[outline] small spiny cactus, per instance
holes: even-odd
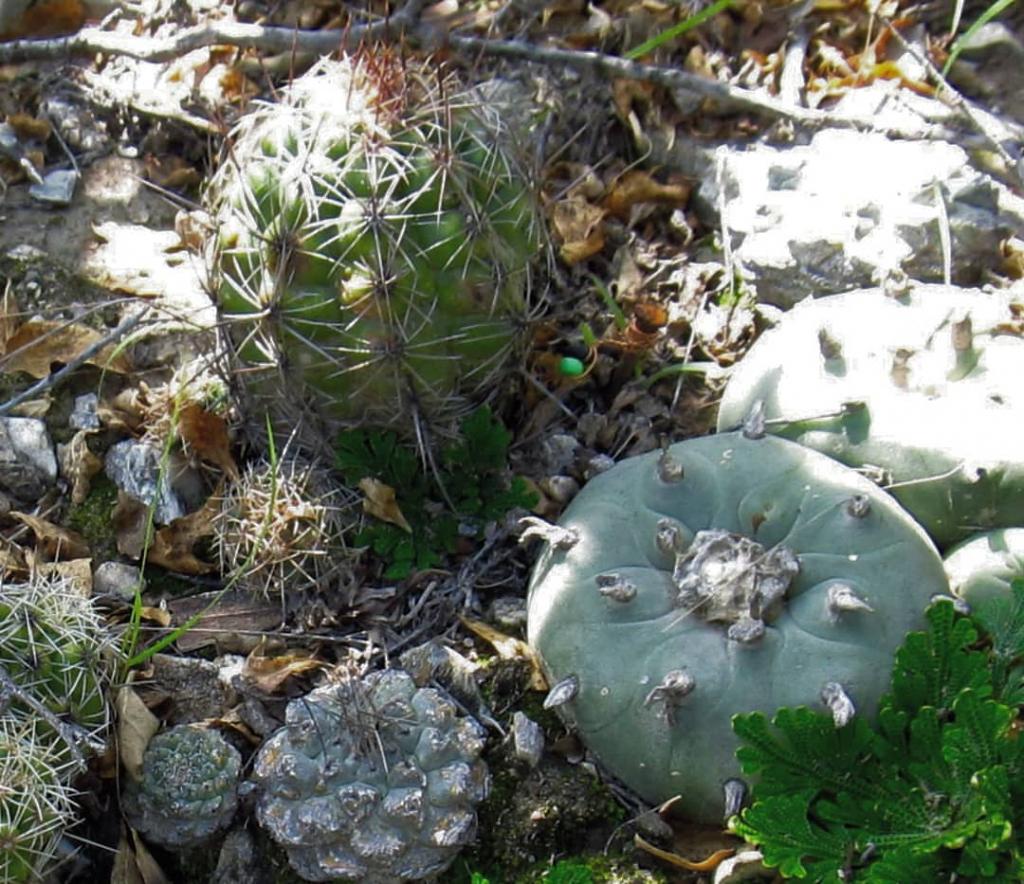
[[[468,399],[491,395],[522,341],[531,299],[531,262],[541,245],[535,201],[495,110],[472,93],[459,94],[451,78],[379,46],[339,60],[326,59],[282,90],[277,102],[261,104],[242,118],[232,135],[230,155],[215,176],[208,197],[218,226],[215,281],[220,311],[256,416],[268,409],[293,428],[301,418],[314,424],[373,423],[421,433],[465,409]]]
[[[74,820],[73,791],[68,784],[76,768],[37,720],[0,713],[0,884],[40,881],[46,868],[55,857],[57,844],[64,831]]]
[[[330,582],[343,587],[351,583],[354,552],[346,544],[346,532],[356,524],[355,496],[336,483],[326,471],[308,463],[287,458],[273,463],[263,460],[248,465],[238,480],[230,484],[223,495],[215,532],[222,573],[240,587],[264,596],[287,598],[292,592],[325,589]]]
[[[84,741],[99,738],[109,723],[106,689],[111,673],[113,644],[95,607],[75,582],[65,577],[37,575],[24,584],[0,584],[0,666],[12,681]],[[35,714],[33,710],[21,709],[25,714]]]

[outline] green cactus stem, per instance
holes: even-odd
[[[533,297],[530,265],[541,246],[539,218],[531,188],[514,155],[498,114],[473,93],[460,93],[451,78],[380,49],[337,60],[326,59],[281,91],[277,102],[259,104],[242,118],[232,136],[230,153],[213,180],[208,197],[219,228],[214,268],[219,309],[254,413],[262,421],[266,407],[292,427],[302,416],[316,422],[390,424],[407,431],[417,416],[436,426],[465,409],[469,400],[489,396],[502,384],[509,361],[524,343],[525,323]]]

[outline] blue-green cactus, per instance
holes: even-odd
[[[526,532],[549,540],[531,579],[528,604],[528,636],[553,687],[549,700],[607,768],[653,804],[680,795],[679,807],[696,819],[721,822],[725,806],[723,787],[739,774],[730,719],[737,713],[800,705],[828,708],[841,727],[856,708],[870,713],[887,687],[892,655],[908,631],[920,627],[928,600],[948,587],[938,553],[921,528],[869,480],[821,454],[786,440],[750,433],[697,438],[623,462],[590,481],[568,507],[557,527],[536,525]]]
[[[738,427],[758,401],[770,431],[800,442],[876,477],[920,522],[942,548],[980,530],[1024,524],[1024,451],[1019,442],[1024,406],[1024,341],[1015,330],[1019,321],[1006,294],[936,285],[918,285],[896,298],[877,288],[803,301],[760,338],[734,370],[723,396],[718,419],[719,431]]]
[[[983,533],[972,537],[948,551],[944,558],[945,567],[952,593],[972,605],[991,598],[1011,598],[1011,581],[1024,579],[1024,528],[1008,528]]]

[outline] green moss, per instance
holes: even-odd
[[[104,476],[100,475],[93,479],[88,496],[79,504],[72,504],[67,512],[66,525],[83,536],[88,543],[94,561],[98,563],[118,559],[115,530],[110,516],[117,501],[117,486]]]

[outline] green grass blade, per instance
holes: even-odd
[[[695,28],[726,9],[732,5],[733,0],[716,0],[711,5],[697,12],[683,21],[662,32],[626,53],[625,58],[635,60],[648,54],[667,42]]]
[[[960,54],[975,33],[983,26],[1014,4],[1017,0],[995,0],[995,2],[985,10],[963,35],[957,38],[952,47],[949,56],[941,73],[946,76]]]

